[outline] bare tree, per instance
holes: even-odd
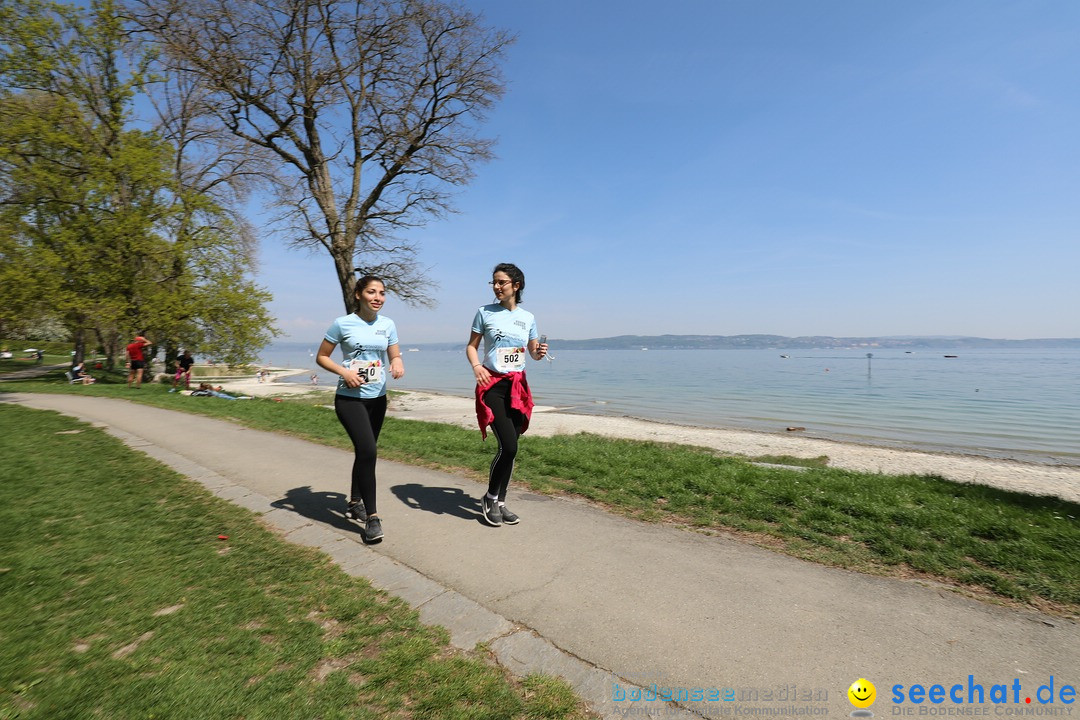
[[[505,89],[499,64],[513,37],[483,25],[479,16],[436,0],[242,0],[129,0],[137,26],[151,35],[170,71],[193,73],[205,90],[205,103],[234,135],[273,155],[279,161],[273,177],[277,202],[294,246],[325,248],[334,262],[346,311],[354,311],[355,270],[375,272],[385,277],[389,289],[407,301],[425,305],[429,297],[420,283],[424,277],[415,246],[401,234],[449,211],[452,190],[470,181],[475,163],[490,159],[493,141],[477,136],[480,121]]]

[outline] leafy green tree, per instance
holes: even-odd
[[[249,361],[277,332],[265,308],[271,295],[245,279],[255,261],[256,234],[241,210],[252,189],[263,176],[265,163],[258,153],[223,128],[206,105],[206,96],[188,74],[172,73],[153,83],[149,97],[156,111],[154,130],[175,148],[171,168],[175,190],[171,198],[174,212],[169,216],[167,233],[174,245],[170,270],[158,287],[161,306],[169,308],[174,322],[165,341],[167,364],[171,365],[181,346],[233,365]]]
[[[0,210],[5,229],[0,241],[0,288],[34,287],[34,293],[18,292],[15,312],[51,312],[64,317],[81,359],[85,335],[90,332],[114,364],[131,334],[145,330],[175,352],[175,339],[183,337],[192,349],[239,362],[252,360],[274,331],[263,305],[270,296],[250,281],[250,243],[236,241],[234,218],[196,188],[186,187],[177,172],[177,148],[158,133],[134,127],[131,110],[136,92],[146,84],[143,74],[124,61],[126,34],[112,0],[95,0],[88,10],[33,0],[17,0],[0,5]]]

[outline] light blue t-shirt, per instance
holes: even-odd
[[[538,338],[536,322],[533,315],[519,306],[512,311],[508,310],[500,304],[496,303],[479,308],[473,320],[472,331],[484,335],[484,358],[483,363],[488,369],[503,373],[524,370],[525,362],[528,357],[528,342]]]
[[[357,371],[365,382],[355,389],[347,387],[343,378],[339,378],[336,394],[369,399],[386,395],[386,381],[389,368],[387,347],[398,344],[396,326],[391,319],[378,315],[370,324],[354,313],[336,319],[324,335],[326,340],[340,346],[343,356],[342,364]]]

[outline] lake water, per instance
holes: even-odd
[[[866,349],[803,351],[742,350],[565,350],[552,346],[555,361],[530,362],[527,371],[536,402],[577,413],[626,416],[679,424],[785,433],[789,425],[807,428],[801,435],[889,446],[955,452],[1080,466],[1080,350],[922,350],[915,352],[875,348],[869,360]],[[472,397],[473,380],[463,351],[423,350],[403,353],[407,376],[390,387]],[[262,354],[268,364],[314,370],[314,347],[282,342]],[[333,384],[337,377],[318,369],[321,384]]]

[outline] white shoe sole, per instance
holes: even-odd
[[[493,522],[488,516],[485,506],[485,501],[483,498],[481,501],[481,514],[484,522],[490,526],[494,527],[498,527],[503,524],[501,520],[498,522]]]

